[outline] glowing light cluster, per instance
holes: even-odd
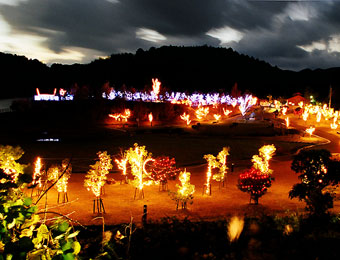
[[[195,113],[198,120],[201,120],[206,118],[209,113],[209,107],[198,107],[200,108],[196,109]]]
[[[186,172],[186,170],[180,172],[179,177],[180,185],[177,185],[178,189],[177,193],[179,194],[182,201],[188,199],[195,191],[195,185],[190,184],[190,178],[191,174],[190,172]]]
[[[311,138],[311,136],[314,132],[315,131],[315,127],[311,126],[304,131],[310,135]]]
[[[217,114],[214,114],[214,117],[216,121],[219,121],[221,119],[221,115]]]
[[[230,116],[228,115],[232,113],[232,111],[224,108],[223,108],[223,112],[225,116]]]
[[[156,96],[156,100],[158,100],[158,96],[160,92],[160,89],[161,83],[158,79],[157,77],[156,79],[152,79],[153,87],[152,85],[154,95]]]
[[[245,115],[247,110],[252,106],[253,99],[252,95],[245,95],[244,97],[240,97],[239,96],[238,101],[240,105],[239,104],[239,109],[243,117]]]
[[[37,158],[34,165],[34,170],[32,178],[33,179],[32,182],[33,185],[38,185],[36,186],[41,187],[42,185],[41,179],[42,175],[41,172],[42,166],[43,166],[41,162],[41,158],[39,157],[37,157]]]
[[[208,167],[206,175],[206,180],[205,185],[204,194],[209,195],[211,194],[211,185],[212,173],[212,169],[219,167],[219,164],[217,160],[216,161],[216,157],[210,154],[206,154],[208,155],[204,155],[204,159],[208,162]]]
[[[113,88],[109,94],[103,93],[101,97],[111,100],[118,98],[124,99],[128,101],[160,102],[158,101],[167,102],[180,104],[184,104],[195,107],[220,104],[224,104],[231,105],[234,107],[239,103],[245,100],[249,100],[249,107],[257,103],[257,99],[252,97],[251,98],[247,97],[252,95],[246,95],[240,99],[236,99],[228,95],[217,93],[207,93],[209,94],[194,93],[189,95],[185,93],[181,92],[165,92],[162,96],[161,94],[155,95],[154,91],[148,92],[140,92],[138,91],[133,93],[128,91],[116,91]]]
[[[171,159],[167,156],[161,156],[156,158],[153,162],[148,168],[150,168],[149,171],[151,174],[150,176],[153,181],[157,184],[162,183],[166,183],[170,179],[174,179],[177,174],[179,173],[180,169],[176,168],[176,163],[175,158],[171,158]]]
[[[119,113],[111,114],[109,114],[109,117],[113,118],[117,121],[122,121],[120,120],[127,122],[131,115],[131,111],[129,109],[125,109],[123,114]]]
[[[259,150],[259,155],[255,155],[252,157],[253,167],[258,170],[263,174],[270,174],[273,172],[272,171],[269,167],[269,162],[276,150],[275,146],[273,145],[263,145]]]
[[[185,111],[181,116],[180,114],[180,118],[186,122],[186,125],[190,125],[191,121],[190,119],[190,115],[185,113]]]
[[[98,159],[95,164],[90,166],[91,169],[90,169],[85,177],[84,185],[87,189],[88,191],[92,191],[96,198],[101,196],[102,189],[106,182],[108,173],[111,168],[112,170],[111,158],[107,153],[106,151],[102,152],[101,151],[97,153],[99,161]]]
[[[228,170],[227,163],[227,157],[229,154],[230,147],[223,147],[222,151],[220,151],[216,158],[218,158],[217,159],[219,163],[218,168],[219,166],[219,171],[218,173],[213,175],[212,179],[218,181],[222,182],[225,180],[227,171]]]
[[[134,177],[134,181],[131,181],[132,185],[134,186],[141,191],[145,185],[147,186],[152,184],[154,182],[150,179],[150,175],[145,168],[147,163],[154,160],[151,153],[150,153],[146,150],[145,146],[140,146],[136,143],[135,143],[133,149],[132,147],[125,152],[127,158],[129,163],[131,166],[131,172]],[[144,179],[149,178],[149,181]]]
[[[52,166],[48,169],[47,173],[47,177],[49,181],[53,182],[57,181],[55,185],[56,188],[58,192],[62,192],[67,193],[68,181],[71,175],[72,170],[72,166],[70,164],[69,159],[64,159],[62,162],[61,166],[55,165]]]

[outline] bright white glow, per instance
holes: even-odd
[[[285,11],[285,13],[288,17],[294,21],[308,21],[309,19],[314,17],[317,16],[317,13],[315,9],[310,5],[303,4],[299,3],[290,3],[287,7]]]
[[[119,3],[119,0],[105,0],[111,3],[115,4]]]
[[[45,63],[59,62],[62,63],[71,63],[82,62],[84,57],[86,56],[82,53],[91,52],[91,50],[86,50],[85,52],[83,48],[64,48],[60,53],[56,53],[49,49],[44,46],[48,38],[40,36],[20,33],[20,34],[13,33],[9,24],[0,16],[0,48],[2,52],[9,53],[26,56],[28,58],[37,59]],[[96,56],[93,50],[93,56]]]
[[[244,35],[245,34],[228,26],[225,26],[225,27],[214,29],[209,30],[206,34],[209,36],[219,39],[221,41],[220,45],[226,44],[232,42],[239,42],[243,37]]]
[[[311,52],[315,50],[326,50],[327,47],[325,43],[321,42],[312,42],[312,43],[308,45],[304,45],[298,46],[300,45],[296,46],[308,52]]]
[[[8,5],[15,6],[19,5],[20,2],[25,2],[28,0],[0,0],[0,5]]]
[[[158,42],[166,40],[167,38],[161,34],[154,30],[145,28],[139,28],[136,32],[136,37],[144,40],[154,42]]]
[[[328,44],[328,52],[340,52],[340,35],[333,35],[331,39]]]

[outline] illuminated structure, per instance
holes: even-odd
[[[131,111],[129,109],[125,109],[123,114],[121,113],[109,114],[109,117],[113,118],[117,121],[121,121],[121,120],[125,122],[127,122],[131,115]]]
[[[42,187],[41,176],[42,176],[41,172],[42,166],[41,159],[42,158],[38,157],[37,158],[34,165],[34,170],[32,178],[33,179],[32,182],[33,185],[37,185],[40,189]]]
[[[59,95],[57,95],[57,90],[55,87],[53,94],[41,94],[39,88],[36,88],[36,95],[34,96],[34,100],[37,101],[52,101],[69,100],[73,100],[73,95],[71,95],[67,94],[67,91],[61,88],[59,92]]]

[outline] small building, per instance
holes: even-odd
[[[287,99],[287,102],[289,106],[298,106],[298,104],[302,101],[305,105],[307,101],[307,99],[302,96],[301,93],[295,93],[293,96],[293,97]]]

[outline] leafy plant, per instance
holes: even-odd
[[[295,156],[292,163],[291,169],[300,175],[298,176],[301,182],[294,185],[292,189],[289,193],[289,198],[297,198],[300,200],[304,200],[306,204],[306,209],[311,215],[320,216],[325,214],[329,208],[333,207],[334,194],[331,188],[338,184],[340,179],[339,173],[340,167],[340,162],[331,159],[331,153],[327,150],[322,149],[318,150],[304,150]]]

